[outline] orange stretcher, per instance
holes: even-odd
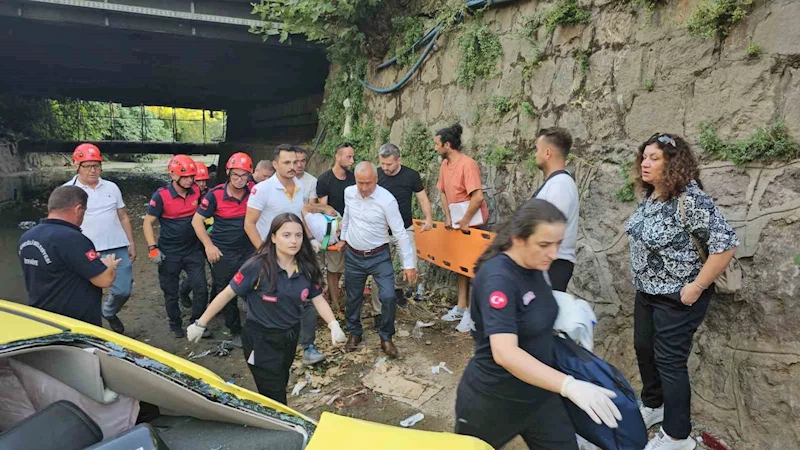
[[[425,232],[420,232],[425,222],[421,220],[414,220],[415,242],[418,257],[445,269],[470,277],[474,277],[474,265],[479,257],[493,241],[495,233],[485,231],[472,228],[466,231],[446,229],[443,222],[433,222],[433,229]]]

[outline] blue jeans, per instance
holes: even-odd
[[[114,281],[110,288],[110,293],[103,303],[102,308],[102,313],[105,318],[112,317],[118,314],[123,306],[131,296],[133,285],[133,267],[128,252],[128,246],[107,250],[100,252],[101,258],[108,255],[112,255],[121,260],[117,267]]]
[[[346,314],[346,323],[348,332],[353,335],[360,336],[364,333],[361,323],[361,309],[363,302],[363,293],[367,277],[371,274],[378,288],[381,305],[381,321],[379,332],[381,339],[390,341],[395,332],[395,324],[396,300],[394,276],[390,250],[387,246],[383,251],[367,256],[359,256],[349,250],[345,250],[345,286],[347,295]]]

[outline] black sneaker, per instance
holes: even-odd
[[[111,329],[115,332],[119,334],[124,334],[125,329],[124,325],[120,319],[116,315],[109,317],[103,317],[108,322]]]
[[[170,331],[172,335],[176,338],[181,338],[185,337],[185,334],[183,330],[181,329],[171,329]]]

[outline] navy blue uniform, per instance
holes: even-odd
[[[565,449],[577,449],[574,432],[559,395],[523,382],[494,361],[489,337],[494,334],[516,334],[520,348],[544,364],[552,365],[552,329],[559,310],[550,287],[541,271],[522,268],[505,254],[500,254],[483,263],[473,280],[470,312],[475,323],[475,354],[468,364],[458,388],[456,410],[457,419],[456,432],[481,438],[496,448],[500,448],[517,435],[521,435],[530,448]]]
[[[181,197],[175,189],[173,183],[160,188],[152,196],[146,213],[159,219],[160,227],[158,246],[165,258],[158,266],[159,283],[164,295],[170,330],[178,330],[183,328],[179,304],[179,287],[181,271],[186,271],[188,282],[192,289],[192,305],[191,322],[197,320],[204,312],[208,302],[208,295],[205,271],[205,255],[203,248],[194,231],[191,222],[200,201],[199,187],[195,184],[188,190],[185,197]]]
[[[247,321],[242,337],[244,355],[257,386],[258,392],[286,405],[286,388],[298,341],[304,305],[322,293],[320,285],[310,280],[298,268],[290,277],[284,269],[279,270],[274,288],[261,274],[261,261],[251,258],[233,277],[229,285],[237,295],[244,297],[248,307]]]
[[[245,187],[244,195],[241,200],[229,195],[227,189],[227,182],[211,189],[203,198],[197,213],[206,218],[214,217],[214,223],[210,236],[212,243],[221,251],[222,255],[219,261],[212,265],[212,293],[221,292],[230,281],[238,269],[242,267],[255,250],[244,229],[244,221],[247,210],[247,202],[252,184],[248,183]],[[242,327],[237,301],[230,301],[223,310],[226,327],[234,334],[240,334]]]
[[[56,219],[42,219],[39,224],[23,234],[19,241],[19,256],[24,275],[29,305],[96,325],[101,326],[101,311],[102,289],[93,285],[89,280],[101,274],[107,269],[91,241],[81,233],[80,228],[68,222]]]

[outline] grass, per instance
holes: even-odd
[[[652,79],[646,79],[644,83],[644,86],[647,91],[651,92],[654,90],[655,86],[654,80]]]
[[[486,152],[482,154],[484,161],[488,164],[492,166],[498,166],[502,164],[507,160],[515,153],[510,149],[504,146],[495,145],[491,149]]]
[[[705,122],[700,124],[701,131],[699,141],[702,151],[714,159],[731,161],[740,166],[753,161],[764,161],[787,160],[800,157],[800,146],[790,138],[782,121],[777,121],[763,128],[757,128],[754,133],[742,140],[736,141],[726,141],[720,138],[713,127]]]
[[[530,102],[526,101],[522,101],[519,105],[520,110],[525,114],[532,117],[536,116],[536,112],[533,106]]]
[[[760,57],[761,55],[761,49],[760,44],[756,43],[750,43],[745,52],[746,57],[750,59],[756,59]]]
[[[488,103],[492,106],[497,117],[501,117],[503,116],[512,110],[512,105],[511,100],[506,96],[494,95],[489,98]]]

